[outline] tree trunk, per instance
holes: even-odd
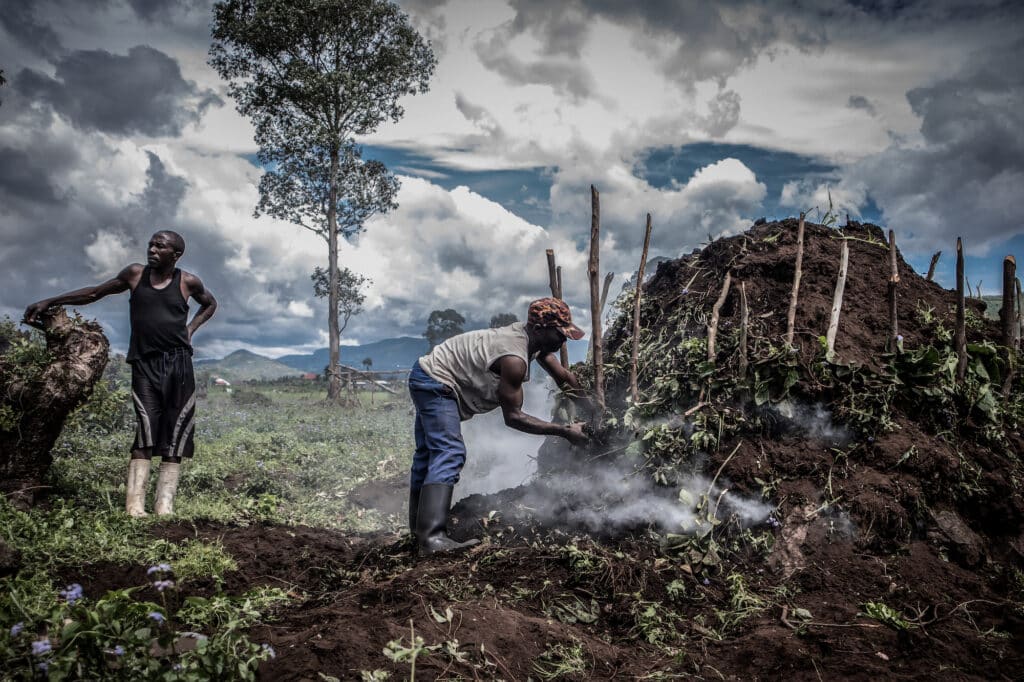
[[[328,400],[337,401],[342,400],[342,384],[340,374],[340,332],[338,322],[338,283],[339,279],[338,256],[337,203],[339,163],[339,150],[336,145],[331,147],[331,168],[328,212],[329,280],[328,313],[329,344],[328,385]]]
[[[38,375],[26,381],[5,367],[5,360],[0,358],[0,409],[14,426],[0,425],[0,491],[20,503],[32,504],[52,461],[51,449],[61,432],[68,416],[88,398],[96,382],[100,380],[108,360],[109,344],[98,323],[71,320],[61,307],[41,318],[40,328],[44,329],[50,362]]]

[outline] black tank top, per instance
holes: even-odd
[[[169,284],[161,289],[154,288],[150,282],[151,269],[146,266],[138,283],[130,298],[130,311],[131,333],[127,362],[138,360],[148,355],[170,351],[180,348],[191,349],[187,334],[188,302],[182,295],[180,286],[181,270],[176,268]]]

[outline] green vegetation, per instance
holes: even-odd
[[[24,511],[0,499],[0,541],[19,555],[19,571],[0,581],[0,666],[11,679],[152,679],[171,680],[254,679],[259,662],[273,655],[273,649],[248,640],[245,630],[272,617],[276,607],[302,597],[278,587],[256,587],[238,596],[223,593],[226,580],[238,566],[219,542],[190,538],[177,543],[154,537],[155,517],[137,520],[124,515],[124,481],[134,424],[127,396],[127,373],[122,359],[115,358],[87,404],[71,417],[55,448],[49,483],[54,487],[46,504]],[[413,442],[403,406],[391,397],[360,395],[358,408],[342,410],[322,402],[319,387],[296,383],[233,387],[233,392],[213,387],[198,408],[195,460],[185,463],[176,521],[279,522],[356,530],[398,525],[398,521],[348,506],[346,492],[365,481],[399,474]],[[100,561],[149,567],[146,579],[137,586],[104,594],[87,594],[79,585],[64,585],[62,576]],[[17,337],[12,350],[28,369],[41,364],[39,339]],[[185,632],[202,633],[183,648]],[[204,595],[194,594],[198,585],[204,585]]]

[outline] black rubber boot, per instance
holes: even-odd
[[[416,532],[416,523],[420,498],[420,490],[412,491],[410,488],[408,513],[409,529],[414,536]]]
[[[417,548],[419,556],[428,556],[436,553],[463,550],[479,543],[478,539],[472,539],[465,542],[456,542],[447,536],[447,519],[454,486],[443,484],[427,484],[421,488],[416,523]]]

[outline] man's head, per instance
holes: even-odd
[[[527,320],[527,328],[535,337],[539,344],[539,349],[543,352],[555,352],[563,345],[567,338],[575,340],[582,338],[586,333],[572,322],[571,313],[568,306],[561,300],[549,297],[536,300],[531,303],[528,309]]]
[[[184,239],[177,232],[166,230],[154,233],[149,242],[147,249],[147,261],[149,265],[157,268],[172,266],[183,254],[185,247]]]

